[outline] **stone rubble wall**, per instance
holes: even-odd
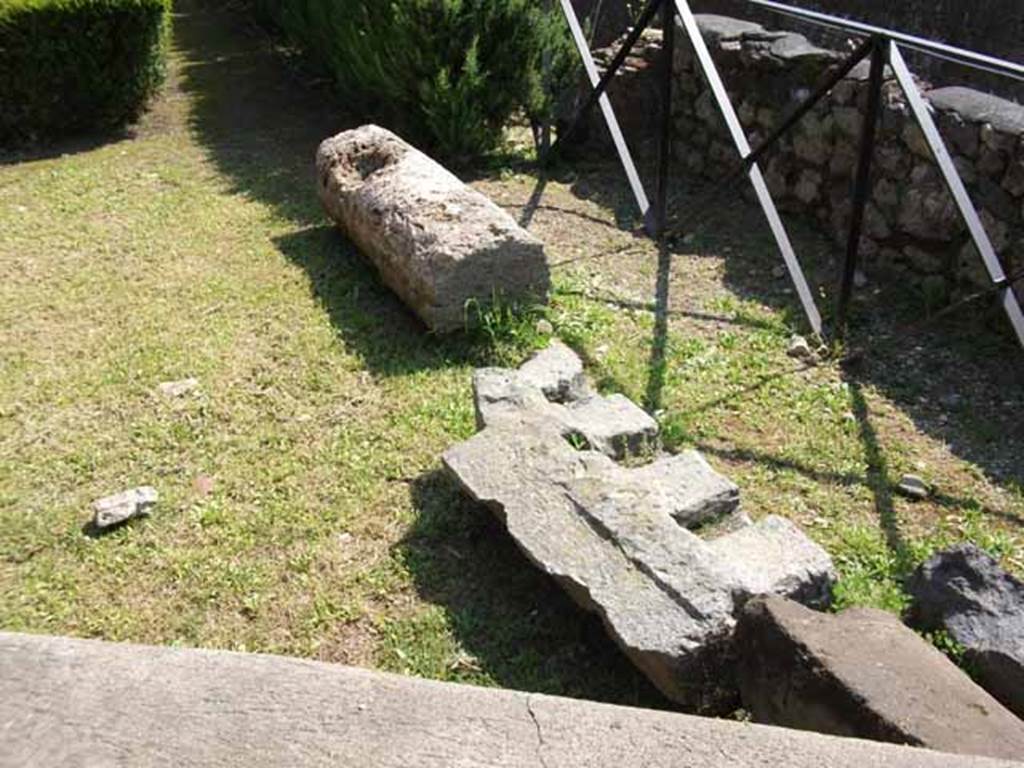
[[[898,0],[787,0],[789,4],[869,23],[1015,61],[1024,60],[1024,4],[1016,0]],[[749,4],[744,0],[693,0],[694,9],[700,12],[739,17],[774,27],[781,26],[804,35],[819,45],[834,45],[847,35],[841,30],[826,28]],[[918,56],[917,62],[923,74],[937,83],[951,83],[968,85],[1019,101],[1024,99],[1024,83],[929,56]]]
[[[930,294],[990,287],[991,283],[895,80],[887,69],[884,87],[883,110],[873,169],[873,190],[865,221],[862,260],[863,270],[922,282]],[[1024,267],[1024,106],[960,86],[932,90],[921,83],[941,131],[1009,275]],[[865,60],[774,148],[761,166],[781,210],[812,216],[841,246],[845,244],[852,207],[852,188],[867,92],[868,65]],[[846,54],[817,46],[798,34],[768,30],[758,24],[720,16],[702,15],[697,19],[741,120],[754,147]],[[737,157],[718,109],[699,72],[691,47],[680,31],[675,55],[675,154],[683,176],[696,174],[711,181],[720,178],[736,165]],[[661,31],[649,30],[609,92],[631,144],[638,149],[654,135],[659,112],[657,66],[661,53]],[[599,61],[607,62],[616,48],[612,46],[596,54]],[[595,125],[590,135],[600,138],[605,130]]]

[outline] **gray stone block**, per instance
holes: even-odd
[[[578,355],[563,343],[553,339],[549,346],[536,354],[519,368],[519,380],[522,384],[540,390],[548,400],[560,403],[577,400],[587,394],[587,384],[582,362]]]
[[[576,434],[583,438],[589,446],[607,455],[618,458],[645,453],[652,453],[656,448],[659,429],[656,421],[642,409],[622,394],[606,396],[594,395],[570,404],[567,410],[567,424],[571,434]]]
[[[741,589],[749,597],[768,594],[781,595],[807,605],[824,606],[830,601],[831,588],[837,577],[831,558],[821,547],[812,541],[791,521],[777,516],[768,516],[755,524],[714,540],[708,544],[719,560],[729,564]]]
[[[119,525],[137,517],[148,516],[158,501],[158,493],[156,489],[150,486],[143,486],[97,500],[93,504],[94,517],[93,524],[97,530],[103,530]]]
[[[989,123],[995,130],[1011,134],[1024,134],[1024,106],[978,90],[957,86],[929,90],[926,94],[926,98],[937,110],[956,113],[967,121],[980,124]]]

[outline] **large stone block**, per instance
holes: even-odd
[[[974,545],[966,544],[939,553],[921,565],[908,582],[907,588],[914,600],[911,616],[913,622],[927,629],[942,629],[966,649],[966,657],[980,683],[992,694],[1020,716],[1024,718],[1024,583],[1001,569],[996,561]]]
[[[737,626],[736,645],[739,658],[739,681],[744,704],[757,721],[807,730],[921,746],[944,751],[1017,759],[1024,755],[1024,724],[938,651],[889,613],[870,609],[850,609],[837,615],[814,612],[790,600],[762,597],[748,604]]]
[[[375,267],[383,280],[432,330],[454,331],[473,319],[471,303],[488,304],[496,295],[511,301],[523,299],[540,300],[545,298],[551,282],[543,244],[486,197],[466,186],[445,168],[392,133],[372,124],[328,138],[319,147],[316,160],[318,193],[327,213]]]

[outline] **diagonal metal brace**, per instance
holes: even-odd
[[[972,240],[979,253],[993,283],[999,285],[1007,281],[1007,277],[989,237],[944,141],[914,80],[897,44],[890,40],[889,47],[889,63],[907,99],[909,108],[915,117],[945,182],[968,229]],[[1020,342],[1024,346],[1024,314],[1013,290],[1002,290],[1001,303]]]
[[[757,197],[781,252],[790,276],[797,290],[804,312],[813,331],[818,335],[822,335],[822,319],[803,271],[759,166],[755,162],[750,165],[748,174]],[[672,0],[692,45],[705,77],[726,123],[727,127],[741,158],[745,161],[753,154],[751,147],[734,108],[687,0]]]
[[[641,214],[646,218],[651,205],[613,109],[606,92],[598,97],[598,102]],[[570,0],[559,0],[588,77],[593,87],[597,87],[601,81],[596,64],[577,16]]]
[[[598,82],[588,94],[586,101],[576,112],[569,127],[559,135],[543,159],[546,164],[556,154],[561,145],[575,134],[598,102],[618,73],[640,38],[650,25],[658,11],[667,0],[650,0],[628,35]]]

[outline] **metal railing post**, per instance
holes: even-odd
[[[674,73],[675,17],[670,3],[662,2],[663,41],[662,54],[661,131],[658,154],[658,170],[656,210],[654,221],[647,223],[648,232],[659,238],[663,237],[667,231],[668,213],[667,206],[670,164],[671,159],[673,81]]]
[[[840,340],[845,337],[849,305],[854,285],[860,247],[860,243],[866,206],[871,194],[871,170],[875,147],[880,111],[884,73],[887,57],[887,40],[875,36],[871,42],[872,47],[867,108],[863,121],[860,143],[858,163],[853,192],[853,205],[836,317],[836,335]]]

